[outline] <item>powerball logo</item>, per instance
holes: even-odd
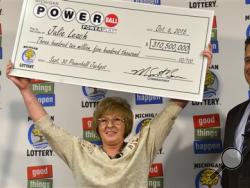
[[[103,12],[95,11],[91,12],[90,10],[76,10],[72,8],[66,8],[63,10],[59,7],[54,5],[49,7],[43,4],[38,4],[34,6],[33,10],[33,14],[38,18],[42,18],[46,17],[52,20],[55,20],[61,18],[63,21],[68,22],[74,21],[74,20],[80,24],[81,24],[82,29],[87,30],[103,32],[114,33],[116,32],[116,29],[114,29],[118,24],[119,23],[119,19],[116,13],[111,12],[106,14],[102,13]]]

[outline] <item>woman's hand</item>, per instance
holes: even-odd
[[[203,56],[207,58],[207,67],[208,69],[211,65],[213,56],[212,51],[212,46],[209,42],[208,48],[203,51],[202,54]],[[171,99],[171,101],[176,103],[178,105],[183,108],[186,106],[189,101],[177,99]]]
[[[7,78],[11,80],[19,89],[20,91],[24,90],[29,89],[29,87],[31,83],[31,79],[27,78],[13,76],[9,75],[11,72],[13,68],[13,64],[9,61],[9,62],[6,67],[6,74]]]
[[[211,43],[209,43],[208,48],[203,51],[202,54],[203,56],[207,57],[207,67],[209,68],[211,66],[212,62],[213,55],[212,52],[212,47]]]

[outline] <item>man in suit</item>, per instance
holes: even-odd
[[[250,121],[250,117],[248,118],[250,114],[250,100],[248,100],[236,106],[228,112],[225,128],[224,145],[224,150],[230,147],[236,148],[238,150],[242,153],[242,162],[241,166],[234,170],[226,169],[223,170],[221,183],[223,188],[250,188],[250,151],[249,153],[250,147],[250,126],[247,126],[247,122]],[[245,79],[250,87],[250,36],[245,41],[245,50],[244,67],[244,71]]]

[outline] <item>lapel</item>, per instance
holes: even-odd
[[[249,153],[250,149],[250,137],[248,137],[247,142],[247,147],[245,152],[243,153],[244,157]]]
[[[244,157],[249,153],[250,149],[250,138],[248,138],[247,142],[247,146],[246,150],[243,154]]]
[[[250,101],[249,99],[248,101],[246,101],[239,105],[238,108],[236,108],[233,112],[230,117],[229,116],[227,122],[229,129],[229,144],[232,148],[234,146],[235,134],[237,128],[239,124],[244,113],[247,106]]]

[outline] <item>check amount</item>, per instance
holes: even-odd
[[[150,39],[150,42],[149,49],[155,50],[159,50],[172,52],[176,52],[189,54],[190,48],[190,43],[177,42],[173,41],[169,41],[157,39]]]

